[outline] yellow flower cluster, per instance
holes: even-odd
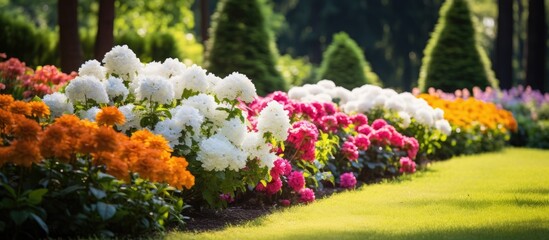
[[[482,129],[490,129],[495,130],[500,129],[503,131],[517,131],[517,123],[511,112],[498,108],[495,104],[478,100],[474,98],[466,98],[468,99],[458,98],[455,100],[448,100],[442,99],[435,95],[421,94],[418,97],[427,101],[432,107],[444,110],[444,118],[450,122],[453,125],[462,129],[469,129],[479,127]]]
[[[138,172],[142,178],[157,182],[165,182],[179,189],[185,188],[190,189],[194,184],[194,176],[185,168],[189,165],[184,157],[171,157],[172,150],[165,139],[146,130],[141,130],[134,133],[132,137],[116,132],[111,126],[116,123],[124,122],[123,115],[115,108],[110,107],[104,108],[99,115],[100,125],[86,120],[81,120],[73,115],[64,115],[56,119],[54,123],[42,129],[38,122],[26,117],[45,117],[49,115],[49,108],[41,102],[29,102],[15,101],[7,95],[0,95],[0,132],[3,143],[0,147],[0,167],[7,163],[28,167],[45,159],[53,159],[66,163],[73,163],[77,157],[87,157],[96,165],[105,165],[108,173],[120,179],[127,180],[132,172]]]

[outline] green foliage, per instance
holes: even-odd
[[[56,39],[54,35],[46,30],[35,27],[33,23],[23,16],[17,16],[4,12],[0,12],[0,53],[6,53],[8,57],[16,57],[30,66],[42,65],[43,63],[55,64],[55,57],[57,56],[55,47]]]
[[[549,149],[549,121],[547,120],[542,120],[544,121],[539,121],[533,124],[533,126],[529,129],[528,130],[528,139],[527,146],[536,148]]]
[[[313,66],[309,63],[307,59],[303,58],[293,58],[287,54],[282,56],[278,57],[277,68],[286,82],[288,86],[292,87],[295,86],[299,86],[303,84],[303,80],[309,78],[313,70]]]
[[[490,86],[497,88],[498,84],[491,69],[491,65],[485,52],[479,44],[476,36],[474,24],[468,4],[468,0],[447,0],[441,9],[439,20],[425,50],[419,81],[419,87],[421,91],[425,91],[430,87],[453,93],[454,90],[466,88],[470,89],[476,86],[482,87]]]
[[[287,87],[285,82],[275,67],[276,61],[275,56],[272,50],[272,40],[267,27],[264,13],[258,0],[223,0],[218,3],[216,11],[212,17],[212,24],[205,57],[205,67],[211,72],[221,77],[225,77],[231,73],[237,71],[248,76],[255,84],[258,94],[261,95],[278,90],[285,90]]]
[[[367,84],[379,84],[379,79],[368,79],[366,75],[366,71],[372,71],[365,59],[361,49],[346,33],[342,32],[333,36],[333,41],[324,53],[323,60],[320,70],[319,79],[328,79],[334,81],[336,85],[351,89]],[[371,77],[376,75],[369,74],[370,78]]]
[[[68,164],[47,160],[28,169],[11,165],[4,165],[0,170],[0,237],[5,238],[83,237],[90,236],[111,237],[125,235],[139,236],[144,233],[162,230],[168,225],[182,226],[184,218],[181,212],[185,207],[178,191],[164,184],[154,183],[142,179],[135,173],[127,183],[116,179],[112,176],[104,173],[104,166],[96,167],[92,166],[87,159],[78,159],[72,164]]]

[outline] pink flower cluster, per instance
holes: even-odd
[[[302,172],[297,171],[293,171],[288,177],[288,184],[295,192],[299,192],[301,189],[305,187],[305,179]]]
[[[50,94],[58,90],[65,85],[71,80],[77,76],[76,71],[68,75],[58,70],[55,66],[51,65],[47,65],[42,67],[38,67],[34,74],[30,75],[26,75],[21,78],[24,87],[28,90],[23,93],[25,98],[36,96],[42,96],[46,94]]]
[[[355,187],[357,182],[356,178],[352,172],[347,172],[349,173],[344,173],[341,175],[340,176],[340,187],[343,188],[351,189]]]
[[[315,201],[315,195],[313,190],[309,188],[304,188],[299,191],[299,197],[300,195],[299,201],[302,203],[310,203]]]
[[[278,158],[274,163],[274,165],[270,172],[272,179],[266,186],[261,183],[257,183],[255,190],[260,192],[264,192],[268,195],[273,195],[277,193],[282,189],[283,183],[281,179],[282,176],[286,176],[290,174],[292,167],[288,160],[282,158]]]
[[[291,144],[295,149],[299,158],[308,161],[314,161],[315,157],[315,144],[317,140],[319,132],[316,126],[310,122],[302,120],[294,123],[288,132],[289,134],[287,142]]]
[[[353,138],[355,144],[360,150],[367,149],[368,146],[372,144],[379,146],[385,146],[389,145],[407,151],[408,157],[414,159],[419,151],[419,144],[416,138],[410,137],[405,136],[400,133],[392,126],[388,124],[385,120],[381,119],[376,119],[370,127],[366,124],[360,125],[356,128],[358,133],[358,135]]]
[[[68,75],[59,71],[55,66],[49,65],[39,67],[34,71],[26,66],[24,62],[22,62],[16,58],[11,58],[6,61],[0,63],[0,78],[2,78],[4,82],[0,88],[7,90],[8,93],[16,92],[16,89],[22,89],[24,98],[29,98],[35,96],[42,96],[46,94],[50,94],[58,90],[78,75],[75,71]]]
[[[401,172],[399,173],[414,173],[416,170],[416,164],[414,161],[407,157],[402,157],[400,160],[400,164],[401,166],[399,171]]]

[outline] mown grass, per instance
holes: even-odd
[[[433,164],[428,171],[415,175],[411,182],[407,180],[366,186],[360,190],[341,193],[307,206],[292,207],[242,225],[228,227],[220,231],[199,233],[173,232],[167,235],[167,239],[414,239],[549,239],[549,151],[510,148],[501,152],[455,158],[448,161]]]

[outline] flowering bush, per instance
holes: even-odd
[[[309,187],[313,189],[322,189],[325,184],[335,186],[335,179],[345,173],[355,172],[360,181],[376,181],[380,178],[397,176],[399,172],[400,157],[408,156],[413,159],[417,154],[419,147],[417,140],[403,135],[385,121],[380,119],[368,125],[368,117],[362,114],[348,115],[340,111],[334,103],[328,102],[303,102],[292,100],[283,92],[275,92],[263,98],[258,98],[248,105],[241,105],[243,109],[247,110],[248,119],[253,124],[261,118],[261,113],[276,101],[286,110],[291,122],[287,138],[283,145],[279,147],[278,152],[286,159],[278,159],[270,173],[272,180],[267,183],[258,183],[256,191],[264,192],[267,196],[284,200],[284,203],[299,202],[308,202],[301,200],[301,192],[304,187]],[[343,188],[354,188],[357,179],[353,176],[354,185],[347,173],[343,178]],[[276,170],[284,166],[287,170]],[[306,184],[301,184],[304,176]]]
[[[339,103],[342,111],[349,114],[362,113],[367,115],[369,119],[384,119],[390,124],[399,132],[407,136],[416,138],[419,143],[419,155],[417,159],[418,162],[424,162],[435,157],[435,152],[446,139],[447,135],[451,134],[451,128],[447,120],[444,119],[444,112],[440,109],[435,109],[428,105],[426,101],[416,98],[410,93],[405,92],[399,94],[395,91],[391,89],[384,89],[380,87],[372,85],[366,85],[356,88],[351,91],[335,85],[332,81],[327,80],[323,80],[314,85],[308,84],[301,87],[295,87],[291,89],[288,94],[292,100],[293,99],[307,102],[311,101],[332,102]]]
[[[125,123],[117,123],[114,128],[127,134],[143,129],[148,129],[165,137],[175,156],[185,156],[189,164],[188,168],[196,178],[196,185],[192,190],[184,192],[190,202],[201,205],[204,200],[212,207],[221,207],[228,203],[220,195],[227,194],[232,198],[237,191],[243,192],[253,187],[261,180],[269,180],[268,173],[278,156],[271,149],[286,139],[289,120],[283,108],[276,102],[271,103],[260,113],[253,129],[248,129],[249,122],[243,112],[238,106],[240,102],[252,102],[256,96],[255,85],[245,76],[235,72],[222,79],[195,65],[188,67],[176,59],[166,59],[163,63],[155,62],[143,64],[127,46],[117,46],[105,55],[102,64],[95,60],[86,61],[79,70],[79,76],[70,82],[62,93],[55,93],[44,96],[44,101],[52,110],[52,116],[75,112],[80,118],[97,121],[96,116],[100,108],[106,106],[117,106],[126,118]]]
[[[3,93],[11,94],[13,96],[17,99],[30,98],[37,96],[41,97],[46,94],[50,94],[59,90],[67,83],[76,76],[75,71],[68,75],[59,71],[55,66],[50,65],[40,66],[34,71],[16,58],[11,58],[3,62],[0,62],[0,88]]]
[[[509,133],[517,130],[517,124],[511,112],[498,108],[495,104],[471,98],[464,99],[459,97],[452,100],[445,100],[438,96],[437,93],[432,91],[431,94],[420,94],[419,97],[426,100],[430,105],[444,110],[448,120],[452,124],[453,133],[448,142],[441,153],[450,156],[464,154],[469,154],[487,151],[492,151],[500,149],[504,146],[509,139]]]
[[[171,156],[171,149],[164,138],[144,130],[136,132],[130,137],[114,131],[112,127],[114,123],[123,123],[124,117],[115,109],[105,108],[98,113],[98,124],[70,115],[63,115],[50,124],[47,120],[50,114],[49,108],[42,102],[29,102],[15,101],[11,95],[0,95],[0,135],[3,143],[0,148],[0,195],[3,199],[0,204],[2,236],[22,237],[69,236],[77,233],[81,235],[98,235],[113,236],[114,232],[125,234],[136,234],[144,231],[159,230],[169,223],[183,224],[183,201],[173,194],[184,188],[191,188],[194,184],[194,177],[186,168],[188,164],[185,158]],[[8,228],[15,231],[3,231]]]

